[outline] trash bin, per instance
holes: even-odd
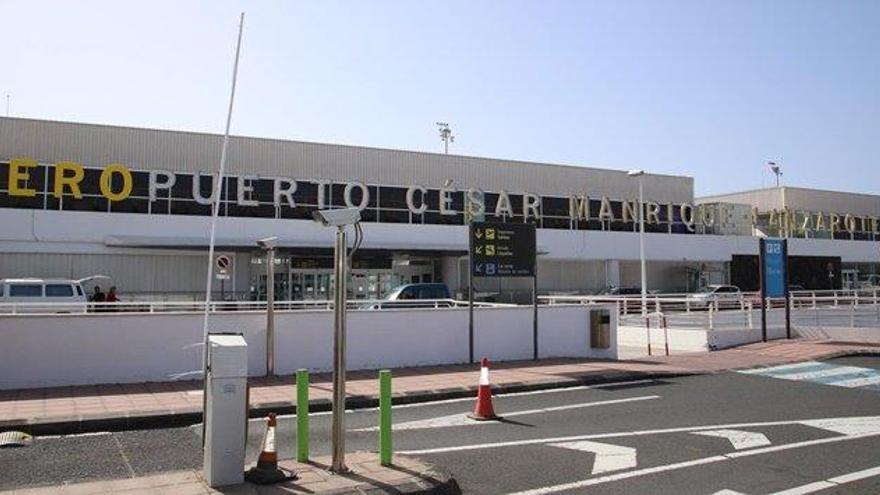
[[[590,313],[590,347],[598,349],[606,349],[610,347],[611,321],[610,311],[607,309],[593,309]]]

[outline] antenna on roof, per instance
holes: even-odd
[[[441,139],[444,143],[444,153],[448,154],[449,143],[454,141],[455,137],[452,133],[452,131],[448,123],[440,122],[436,122],[436,124],[439,128],[439,131]]]
[[[776,178],[776,187],[780,187],[780,178],[783,174],[781,170],[781,166],[772,161],[768,161],[767,164],[771,171],[775,174]]]

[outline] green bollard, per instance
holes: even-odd
[[[296,409],[297,426],[296,430],[297,442],[297,450],[296,459],[300,462],[307,462],[309,459],[309,375],[307,369],[298,369],[296,375],[297,400]]]
[[[392,464],[392,413],[391,409],[392,401],[391,380],[392,376],[390,370],[381,370],[379,373],[379,385],[380,391],[379,406],[380,410],[379,441],[379,458],[381,466],[388,466]]]

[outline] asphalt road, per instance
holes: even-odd
[[[797,369],[767,370],[766,374],[731,373],[501,396],[495,399],[496,410],[507,417],[505,421],[475,424],[462,419],[474,405],[469,399],[394,408],[395,450],[417,454],[451,471],[466,493],[548,493],[754,494],[796,489],[801,493],[880,493],[880,390],[874,387],[880,358],[862,357],[833,360],[823,365],[808,363]],[[186,428],[38,438],[31,447],[0,450],[0,489],[129,477],[201,466],[199,427]],[[378,415],[373,409],[347,413],[348,450],[376,450]],[[314,414],[312,418],[312,451],[316,456],[329,453],[330,414]],[[281,418],[277,443],[282,458],[294,456],[294,419]],[[255,460],[263,432],[262,422],[250,422],[248,460]],[[853,381],[852,366],[866,370]],[[846,386],[828,384],[838,376]]]

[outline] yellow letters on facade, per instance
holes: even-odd
[[[71,195],[78,199],[82,198],[82,194],[80,189],[79,184],[83,179],[85,174],[84,169],[81,165],[75,162],[59,162],[55,164],[54,185],[54,196],[61,199],[64,195],[65,186],[69,189]],[[68,175],[68,171],[73,173]]]
[[[37,163],[34,159],[18,158],[14,158],[9,162],[8,183],[8,192],[10,196],[31,197],[36,197],[36,190],[31,188],[21,187],[21,182],[29,180],[30,175],[27,169],[37,167]]]
[[[129,170],[123,164],[109,164],[101,173],[99,185],[101,193],[111,201],[121,201],[127,199],[131,193],[133,185],[133,179]],[[123,180],[122,189],[118,192],[112,191],[112,177],[114,173],[119,173]]]

